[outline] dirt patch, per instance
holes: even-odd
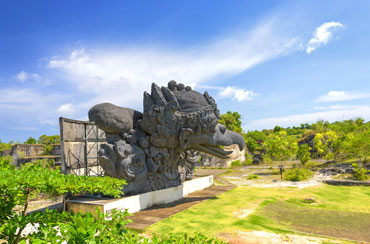
[[[232,234],[227,234],[223,233],[218,236],[228,241],[231,244],[320,244],[324,241],[328,241],[328,239],[315,237],[306,236],[289,234],[279,234],[262,231],[257,231],[245,232],[239,231]],[[341,243],[339,242],[335,242],[330,239],[330,243]]]
[[[236,216],[236,217],[241,219],[245,218],[249,215],[255,212],[258,206],[259,205],[256,205],[246,209],[242,209],[238,211],[232,213]]]

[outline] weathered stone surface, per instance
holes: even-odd
[[[319,172],[323,174],[328,175],[346,174],[352,174],[353,172],[353,168],[352,163],[339,163],[329,167],[325,168],[320,170]],[[362,167],[368,170],[370,170],[370,164],[366,164],[362,165]]]
[[[238,160],[242,163],[246,160],[245,156],[246,152],[246,147],[242,150],[239,149],[238,145],[232,145],[230,146],[226,146],[225,145],[224,150],[228,151],[232,151],[232,153],[230,154],[228,159],[219,158],[214,156],[205,154],[206,153],[201,153],[201,159],[199,164],[202,166],[220,168],[225,168],[230,167],[231,163],[234,161]]]
[[[58,144],[54,144],[50,153],[50,155],[43,156],[44,150],[44,146],[41,144],[17,144],[13,146],[9,154],[10,155],[12,156],[14,160],[14,164],[18,166],[22,164],[40,159],[53,159],[59,165],[61,160],[60,157],[60,145]]]
[[[364,181],[346,180],[327,180],[323,182],[327,183],[325,184],[333,185],[350,186],[370,186],[370,181]]]
[[[124,190],[125,194],[134,194],[163,189],[180,185],[183,180],[191,178],[198,155],[196,151],[201,151],[228,160],[232,151],[223,150],[220,146],[229,146],[235,144],[239,146],[240,150],[244,149],[244,140],[241,135],[227,130],[225,126],[218,124],[219,111],[213,98],[206,92],[202,94],[174,81],[170,81],[167,87],[160,87],[153,83],[151,94],[144,92],[144,113],[105,103],[94,106],[89,112],[89,118],[101,129],[106,133],[107,144],[101,146],[99,153],[101,165],[109,176],[126,179],[129,183]]]

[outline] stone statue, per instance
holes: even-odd
[[[89,110],[89,121],[94,121],[96,125],[106,133],[107,143],[102,145],[99,152],[100,163],[108,176],[124,179],[129,183],[123,190],[126,195],[141,193],[178,186],[184,181],[192,178],[195,164],[199,159],[199,151],[226,159],[231,152],[223,150],[220,146],[225,146],[237,144],[242,151],[245,145],[243,137],[237,133],[227,130],[225,126],[218,123],[219,111],[214,100],[206,91],[203,95],[180,83],[178,84],[174,81],[170,81],[167,87],[160,87],[153,83],[150,95],[144,91],[144,113],[131,109],[119,107],[109,103],[97,104]]]

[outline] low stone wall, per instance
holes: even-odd
[[[67,209],[71,212],[75,213],[80,212],[84,213],[89,212],[95,213],[95,208],[99,208],[103,213],[110,213],[114,209],[121,211],[127,210],[131,214],[155,205],[169,203],[176,201],[185,197],[189,194],[209,187],[213,184],[213,175],[210,176],[202,177],[184,182],[182,185],[157,191],[153,191],[141,194],[114,199],[109,199],[89,197],[77,197],[73,198],[67,202]]]
[[[327,180],[323,182],[330,185],[351,186],[370,186],[370,181],[364,181],[346,180]]]
[[[44,146],[41,144],[17,144],[12,147],[10,154],[13,158],[14,160],[14,164],[18,166],[27,162],[29,162],[40,159],[54,159],[56,163],[60,164],[61,160],[60,151],[60,145],[58,144],[54,144],[51,153],[51,155],[43,156],[44,150]]]
[[[229,155],[229,159],[224,159],[218,158],[214,156],[203,153],[201,153],[201,160],[199,164],[199,166],[212,167],[220,168],[219,167],[225,168],[230,167],[231,163],[234,161],[238,160],[242,163],[246,160],[245,156],[246,152],[246,146],[241,152],[238,145],[232,145],[230,146],[226,146],[225,145],[224,150],[229,151],[233,151],[233,153]]]

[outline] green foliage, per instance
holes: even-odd
[[[28,204],[31,199],[39,194],[44,193],[51,195],[63,195],[68,192],[74,195],[83,192],[100,193],[111,196],[117,197],[122,194],[121,189],[125,185],[125,181],[108,177],[93,177],[69,175],[60,174],[59,169],[53,169],[46,161],[37,161],[32,163],[26,164],[20,168],[18,168],[11,164],[9,159],[0,158],[1,165],[0,172],[0,225],[8,227],[2,227],[0,233],[0,239],[7,237],[13,228],[18,227],[23,230],[28,223],[36,223],[32,215],[26,215]],[[23,211],[19,213],[12,211],[16,205],[23,206]],[[14,242],[9,243],[18,243],[21,237],[14,232]]]
[[[53,144],[59,144],[60,142],[60,136],[58,135],[51,136],[43,135],[42,136],[41,135],[37,141],[38,144],[42,144],[43,146],[43,151],[42,155],[50,155],[53,149]]]
[[[25,144],[37,144],[37,140],[35,138],[31,137],[27,139],[24,143]]]
[[[358,132],[356,133],[352,132],[346,135],[346,138],[344,144],[344,148],[345,152],[353,157],[359,158],[360,164],[363,157],[365,157],[365,158],[370,155],[370,130],[366,130],[364,131]]]
[[[241,115],[237,112],[226,111],[228,112],[225,114],[220,115],[221,118],[218,122],[226,126],[227,129],[238,133],[242,133],[241,122]]]
[[[103,214],[98,209],[95,216],[91,213],[84,214],[80,213],[74,214],[52,210],[34,212],[26,214],[29,201],[35,196],[41,193],[45,193],[51,195],[61,195],[68,192],[74,195],[82,192],[99,193],[106,195],[117,197],[123,194],[121,190],[126,181],[108,177],[93,177],[69,175],[63,175],[56,169],[51,169],[45,161],[38,161],[31,164],[26,164],[20,168],[16,168],[11,162],[10,158],[0,158],[0,240],[6,240],[8,244],[23,243],[103,243],[200,243],[225,243],[223,242],[200,234],[190,235],[175,235],[155,236],[150,239],[137,234],[127,229],[126,224],[130,221],[126,219],[127,212],[114,211],[108,214]],[[20,235],[27,225],[31,225],[39,230],[26,236]],[[14,211],[15,205],[23,205],[23,211],[19,212]]]
[[[306,169],[300,168],[295,168],[293,169],[287,170],[284,176],[285,180],[290,181],[300,181],[308,179],[312,176],[312,172]]]
[[[247,152],[245,155],[245,160],[243,164],[243,165],[247,166],[248,165],[252,165],[253,161],[253,156]]]
[[[269,135],[264,143],[267,155],[271,157],[273,159],[281,161],[286,160],[293,157],[296,153],[298,149],[297,141],[296,141],[295,137],[287,135],[286,131],[282,130],[277,133],[271,134]]]
[[[370,171],[369,171],[362,167],[359,167],[359,165],[355,163],[352,164],[353,170],[353,171],[352,175],[355,180],[357,180],[361,181],[366,180],[370,178],[367,174],[368,173],[370,173]]]
[[[254,174],[249,174],[251,175],[248,175],[247,179],[249,180],[258,179],[258,175]]]
[[[310,151],[311,148],[306,144],[302,144],[299,148],[297,153],[297,157],[301,162],[302,165],[304,165],[311,159],[310,154],[311,156]]]
[[[266,138],[267,137],[265,133],[260,131],[250,131],[250,132],[243,134],[244,139],[246,143],[248,150],[252,153],[254,153],[258,151],[262,151],[263,149],[262,144],[263,142]]]
[[[6,143],[1,141],[0,139],[0,152],[6,150],[11,150],[13,143],[13,142]]]
[[[60,142],[60,136],[58,135],[49,136],[45,135],[41,135],[43,136],[40,136],[37,142],[39,144],[44,144],[48,145],[53,144],[59,144]]]
[[[241,164],[240,160],[236,160],[231,162],[231,166],[235,167],[240,166],[242,166],[242,162]]]
[[[1,157],[0,155],[0,170],[8,169],[9,168],[14,166],[12,166],[13,158],[11,156]]]

